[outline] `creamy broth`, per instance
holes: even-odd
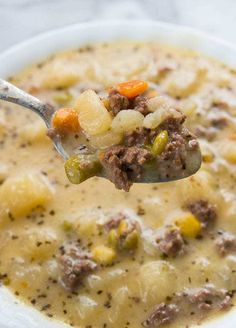
[[[176,302],[176,297],[186,291],[202,288],[209,284],[217,290],[223,289],[230,298],[231,307],[236,281],[236,254],[233,239],[223,252],[217,241],[225,231],[235,236],[236,202],[235,190],[236,140],[235,113],[236,107],[236,72],[222,64],[189,51],[178,50],[153,43],[126,42],[94,45],[56,55],[10,78],[11,82],[57,107],[70,106],[82,91],[89,88],[95,89],[100,95],[106,95],[109,87],[121,81],[137,78],[146,80],[162,95],[167,95],[171,103],[182,109],[187,117],[187,127],[198,135],[203,157],[202,167],[196,175],[183,180],[161,184],[134,184],[129,193],[115,189],[114,185],[105,179],[92,178],[79,185],[69,184],[64,172],[63,160],[54,150],[42,121],[35,114],[16,106],[1,102],[0,115],[0,228],[0,271],[2,284],[7,286],[21,299],[51,317],[61,320],[75,327],[100,328],[140,328],[157,304]],[[63,285],[59,258],[63,245],[77,242],[83,250],[89,253],[98,245],[107,245],[107,234],[103,224],[119,213],[123,213],[127,218],[136,221],[140,228],[139,246],[132,252],[115,250],[116,256],[110,265],[98,265],[94,271],[84,274],[78,287],[71,292]],[[177,219],[195,211],[188,205],[204,200],[214,208],[216,219],[205,229],[203,221],[200,233],[193,237],[184,237],[186,253],[167,256],[158,248],[156,240],[166,227],[175,225]],[[210,310],[194,311],[193,307],[199,305],[190,303],[179,309],[178,316],[165,327],[188,327],[220,312],[221,306]]]

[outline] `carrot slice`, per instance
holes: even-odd
[[[52,120],[52,124],[54,128],[67,132],[78,132],[79,128],[80,128],[79,123],[78,115],[76,111],[74,109],[70,108],[62,108],[55,112],[55,113]]]
[[[132,80],[121,83],[119,83],[116,88],[118,92],[122,95],[127,97],[128,98],[133,98],[141,94],[146,91],[148,87],[148,83],[146,81],[138,80]]]

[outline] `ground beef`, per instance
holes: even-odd
[[[215,244],[219,255],[224,256],[233,251],[236,251],[236,237],[232,234],[227,232],[221,231],[217,238],[216,237]]]
[[[179,134],[177,133],[173,133],[170,141],[165,148],[165,149],[157,159],[158,167],[163,168],[166,166],[165,162],[167,162],[171,164],[172,170],[170,173],[178,176],[180,171],[184,170],[186,167],[186,142],[184,138]]]
[[[175,229],[176,230],[171,230],[166,232],[163,237],[158,237],[156,241],[157,243],[158,248],[164,255],[172,257],[176,257],[177,255],[181,255],[185,253],[186,249],[185,243],[183,238],[180,233],[179,230]]]
[[[151,313],[143,323],[142,321],[142,326],[145,327],[157,327],[163,324],[166,324],[172,322],[178,314],[179,310],[178,306],[174,304],[169,304],[161,303],[156,306]]]
[[[109,104],[110,109],[111,109],[114,116],[118,114],[119,111],[124,110],[129,108],[129,102],[128,98],[120,94],[117,90],[113,89],[112,89],[109,94],[108,96]]]
[[[182,129],[182,125],[185,121],[186,120],[186,116],[184,114],[176,109],[176,111],[178,111],[178,115],[171,115],[162,122],[159,127],[160,130],[167,130],[169,133],[174,132],[180,132]]]
[[[217,130],[213,127],[206,128],[202,126],[197,126],[199,127],[196,127],[194,132],[197,137],[199,138],[203,138],[209,141],[213,141],[215,138],[217,134]]]
[[[46,133],[49,138],[50,138],[55,142],[56,142],[59,136],[59,134],[58,130],[57,130],[54,128],[49,128]]]
[[[95,262],[91,258],[89,254],[81,250],[79,245],[71,245],[63,249],[62,254],[58,258],[62,273],[61,279],[63,286],[72,291],[78,287],[82,280],[84,276],[94,270],[97,266]]]
[[[231,304],[231,297],[229,296],[227,291],[223,289],[216,289],[213,285],[209,285],[202,288],[196,289],[191,289],[185,290],[182,294],[182,296],[186,297],[188,302],[193,305],[197,307],[198,310],[204,310],[221,309],[223,310],[229,308]]]
[[[129,147],[134,146],[142,146],[145,144],[151,143],[150,142],[150,130],[149,130],[145,128],[138,128],[135,130],[130,132],[126,132],[124,135],[124,144]]]
[[[147,103],[148,103],[148,98],[144,96],[140,95],[140,96],[135,97],[132,103],[132,108],[137,111],[138,111],[145,116],[151,112],[149,111]]]
[[[118,189],[122,189],[128,192],[133,181],[138,181],[141,176],[143,169],[143,164],[152,158],[150,151],[141,148],[135,147],[128,147],[120,145],[116,145],[108,148],[102,155],[101,162],[106,171],[108,177],[115,185]]]
[[[122,220],[126,219],[126,216],[122,213],[117,213],[117,214],[111,217],[104,225],[104,227],[106,231],[110,231],[110,230],[118,228],[119,225]]]
[[[210,204],[208,201],[200,199],[200,200],[187,204],[187,206],[186,206],[202,223],[202,225],[204,228],[214,223],[214,222],[217,217],[216,209],[214,205]]]
[[[227,118],[223,117],[218,117],[211,120],[211,125],[215,128],[220,130],[225,128],[228,124],[228,122]]]
[[[108,98],[109,102],[109,106],[111,110],[115,117],[121,110],[132,109],[138,111],[144,115],[147,115],[149,112],[148,105],[147,107],[148,98],[144,97],[145,96],[140,95],[131,100],[130,100],[125,96],[121,95],[117,90],[113,89],[109,92]]]

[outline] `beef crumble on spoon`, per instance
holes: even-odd
[[[71,182],[77,184],[93,176],[104,176],[114,183],[116,188],[128,191],[134,182],[162,182],[184,178],[194,173],[199,169],[201,162],[201,157],[198,143],[194,135],[190,133],[188,129],[183,126],[186,118],[179,110],[171,107],[166,99],[160,96],[150,97],[147,82],[139,80],[120,83],[109,91],[108,97],[102,99],[92,90],[85,91],[79,96],[75,109],[67,108],[59,109],[54,115],[52,122],[54,129],[49,131],[50,136],[60,135],[64,149],[70,149],[72,155],[65,164],[66,173]]]

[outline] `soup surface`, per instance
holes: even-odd
[[[46,135],[44,124],[35,114],[14,105],[1,102],[0,113],[0,276],[2,285],[9,287],[17,296],[49,317],[61,320],[74,327],[93,328],[124,328],[151,327],[189,327],[194,323],[202,323],[205,319],[228,310],[233,306],[236,280],[236,195],[235,191],[236,179],[236,72],[220,63],[189,51],[179,50],[154,43],[121,42],[115,43],[91,45],[64,53],[57,54],[11,78],[11,82],[58,108],[71,106],[81,92],[91,87],[102,97],[107,95],[110,86],[129,79],[145,79],[158,95],[165,95],[174,106],[181,109],[187,117],[187,127],[198,136],[203,157],[202,167],[196,175],[183,180],[161,184],[134,184],[129,192],[119,191],[107,180],[100,178],[92,178],[79,185],[69,184],[65,175],[63,161],[54,149],[52,143]]]

